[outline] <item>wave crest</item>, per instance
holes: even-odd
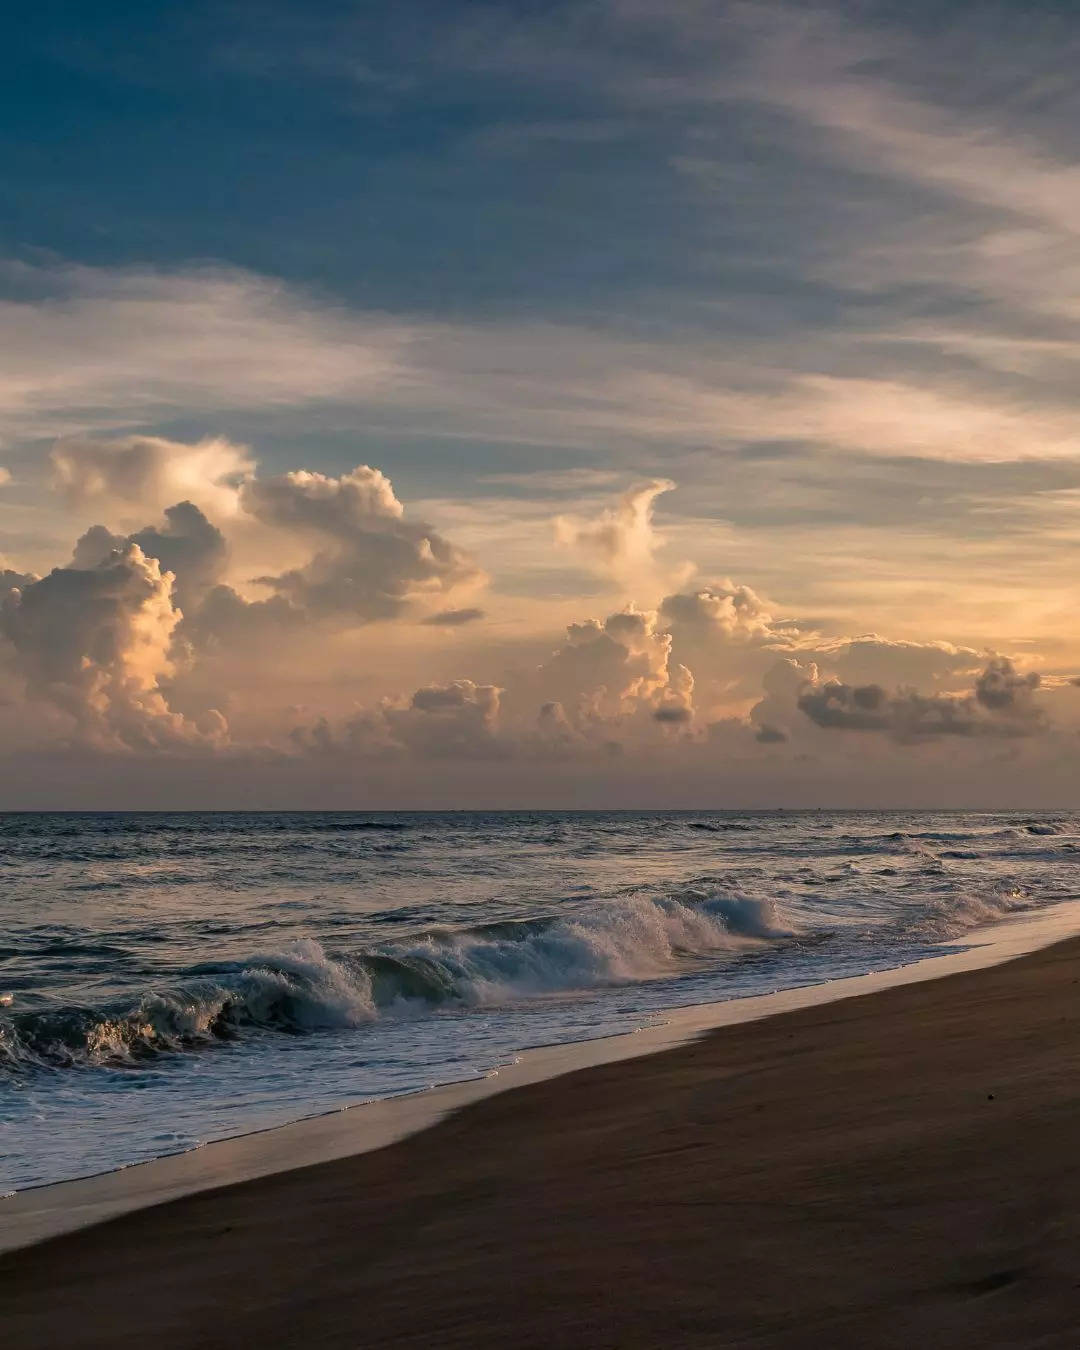
[[[487,925],[473,929],[432,931],[404,942],[333,958],[314,940],[299,940],[283,953],[249,962],[197,966],[180,987],[146,994],[134,1008],[101,1010],[73,1007],[17,1013],[0,1019],[0,1062],[12,1067],[71,1067],[134,1064],[152,1055],[233,1039],[253,1031],[303,1032],[360,1026],[386,1016],[414,1015],[439,1006],[501,1006],[543,996],[659,978],[693,962],[794,936],[769,900],[688,892],[669,898],[628,897],[568,915]]]

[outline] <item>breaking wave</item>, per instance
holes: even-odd
[[[675,899],[628,898],[566,916],[495,923],[458,931],[435,930],[402,942],[334,958],[313,940],[298,940],[285,953],[248,962],[197,966],[177,988],[146,994],[135,1007],[104,1009],[67,1006],[0,1017],[0,1063],[15,1068],[135,1064],[153,1055],[234,1039],[259,1029],[293,1033],[362,1026],[387,1016],[413,1016],[445,1006],[499,1006],[534,998],[658,978],[714,956],[795,937],[770,902],[747,897],[718,897],[689,892]]]
[[[21,1008],[21,1000],[0,992],[0,1069],[16,1070],[135,1066],[157,1055],[234,1041],[267,1032],[290,1034],[365,1027],[385,1019],[417,1018],[442,1010],[509,1007],[536,1000],[678,976],[784,945],[808,949],[835,941],[846,950],[879,952],[951,938],[1041,903],[1013,884],[925,895],[918,905],[902,906],[892,920],[862,928],[838,919],[826,903],[815,915],[802,910],[798,925],[788,920],[773,901],[748,895],[718,894],[700,884],[661,898],[630,894],[556,915],[500,921],[456,929],[438,928],[357,951],[329,953],[314,939],[298,939],[283,952],[239,962],[212,962],[189,967],[168,986],[106,1007],[63,1005]],[[968,859],[972,850],[950,849],[935,857],[921,839],[897,835],[898,851],[922,854],[940,868],[942,858]]]

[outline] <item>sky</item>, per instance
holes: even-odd
[[[1074,806],[1080,793],[1080,639],[1075,632],[1080,496],[1080,19],[1070,4],[601,0],[492,2],[63,4],[43,0],[10,26],[0,68],[0,808]]]

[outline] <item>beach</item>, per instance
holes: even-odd
[[[267,1346],[754,1346],[1069,1345],[1075,1343],[1076,1267],[1080,1252],[1080,1174],[1074,1157],[1078,1109],[1080,941],[1073,939],[1005,964],[727,1027],[664,1053],[590,1068],[480,1101],[424,1132],[382,1150],[194,1195],[0,1257],[5,1344],[12,1347]]]

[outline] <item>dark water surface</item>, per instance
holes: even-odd
[[[1018,911],[1042,908],[1077,896],[1080,826],[1064,813],[768,812],[764,813],[121,813],[0,816],[0,1191],[91,1173],[354,1102],[483,1074],[529,1045],[582,1039],[634,1028],[672,1006],[733,998],[893,966],[923,957],[933,945]]]

